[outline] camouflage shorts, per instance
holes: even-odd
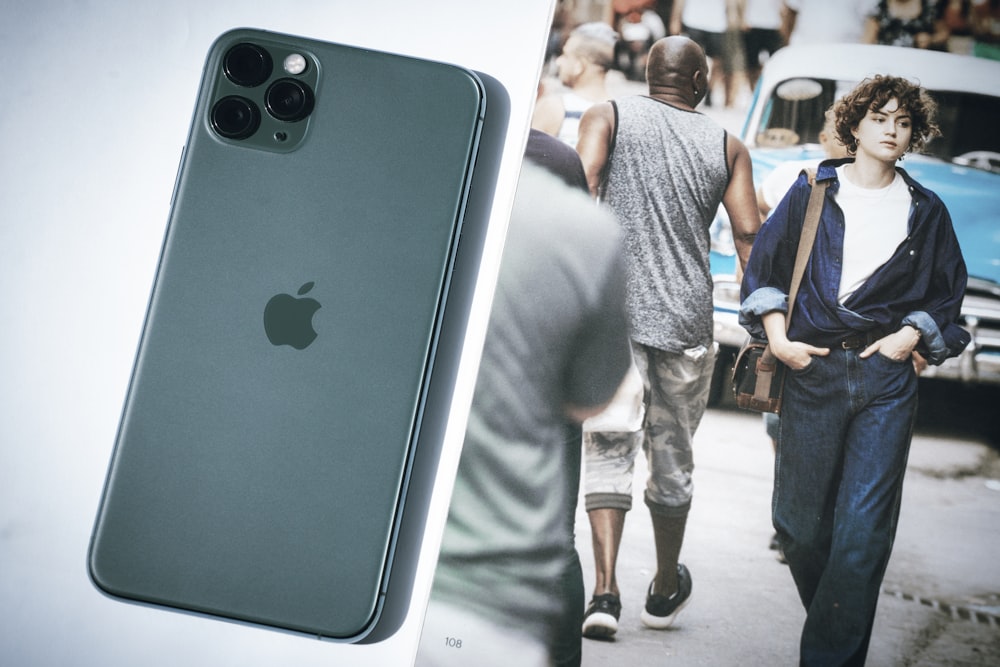
[[[686,512],[691,500],[693,462],[692,439],[706,408],[716,354],[711,348],[698,359],[633,343],[633,358],[643,380],[643,391],[635,397],[644,404],[643,430],[635,432],[614,432],[585,430],[583,438],[585,462],[584,490],[587,510],[602,508],[630,509],[632,504],[632,482],[635,458],[640,447],[645,451],[650,472],[645,491],[646,503],[655,511],[666,513]]]

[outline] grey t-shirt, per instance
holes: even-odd
[[[582,192],[570,188],[540,167],[525,163],[517,191],[458,472],[434,583],[434,596],[475,611],[502,624],[517,626],[546,642],[562,610],[558,585],[573,543],[569,514],[579,487],[578,472],[574,474],[570,456],[579,457],[580,428],[568,426],[565,405],[596,406],[610,400],[629,364],[627,319],[624,310],[624,268],[621,260],[620,233],[613,219]]]

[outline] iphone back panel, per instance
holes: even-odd
[[[475,74],[454,66],[254,30],[235,30],[220,37],[210,50],[175,189],[167,231],[90,549],[90,577],[111,596],[347,641],[359,640],[373,630],[382,607],[432,367],[485,108],[483,86]]]

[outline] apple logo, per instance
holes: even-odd
[[[317,336],[317,332],[313,329],[312,317],[321,306],[319,302],[312,298],[297,298],[289,294],[282,293],[272,297],[265,306],[263,319],[266,337],[274,346],[288,345],[298,350],[302,350],[311,344]],[[301,286],[297,293],[301,297],[310,291],[314,285],[312,281]]]

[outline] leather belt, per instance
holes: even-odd
[[[865,332],[859,333],[848,336],[840,340],[838,345],[841,349],[848,350],[861,349],[865,348],[886,335],[882,330],[878,329]]]

